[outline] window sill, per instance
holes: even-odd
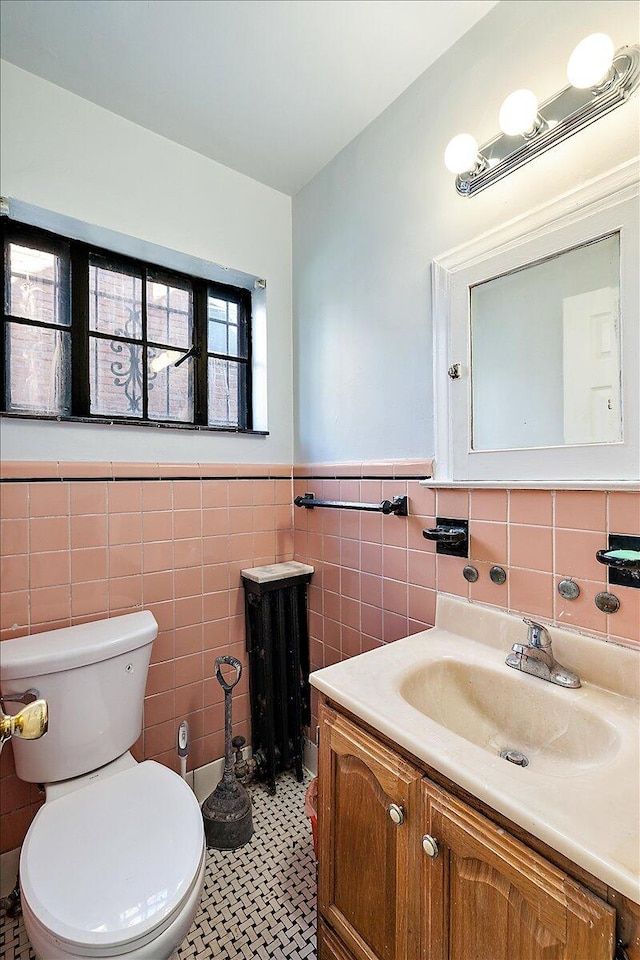
[[[247,435],[256,436],[269,436],[269,431],[239,428],[231,426],[211,426],[188,423],[155,421],[142,421],[125,418],[110,418],[94,416],[87,417],[64,416],[1,411],[0,418],[8,420],[35,420],[43,422],[60,423],[75,423],[126,426],[138,428],[163,429],[173,429],[204,432]]]

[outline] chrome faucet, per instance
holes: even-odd
[[[527,644],[513,643],[512,651],[506,658],[506,665],[526,673],[568,688],[577,688],[581,686],[580,678],[575,674],[556,661],[552,651],[552,643],[550,635],[544,626],[525,617],[523,622],[528,626]]]

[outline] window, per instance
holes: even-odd
[[[2,344],[3,410],[12,414],[189,426],[237,431],[251,429],[251,296],[248,290],[180,274],[8,221],[4,221],[4,299]]]

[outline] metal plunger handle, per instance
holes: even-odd
[[[230,655],[224,655],[216,658],[215,663],[217,679],[225,693],[225,765],[222,779],[226,782],[235,782],[235,775],[232,754],[231,732],[232,728],[232,706],[231,701],[232,691],[239,681],[242,673],[242,665],[240,661]],[[229,684],[224,678],[221,671],[221,664],[231,665],[236,671],[236,679]]]

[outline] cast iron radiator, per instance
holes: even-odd
[[[249,657],[249,669],[253,756],[256,763],[256,776],[266,781],[271,792],[276,793],[275,774],[293,767],[300,783],[303,778],[304,727],[310,724],[309,650],[307,616],[307,586],[314,568],[303,564],[287,563],[242,571],[245,594],[246,628],[246,644]],[[271,579],[264,579],[266,569]]]

